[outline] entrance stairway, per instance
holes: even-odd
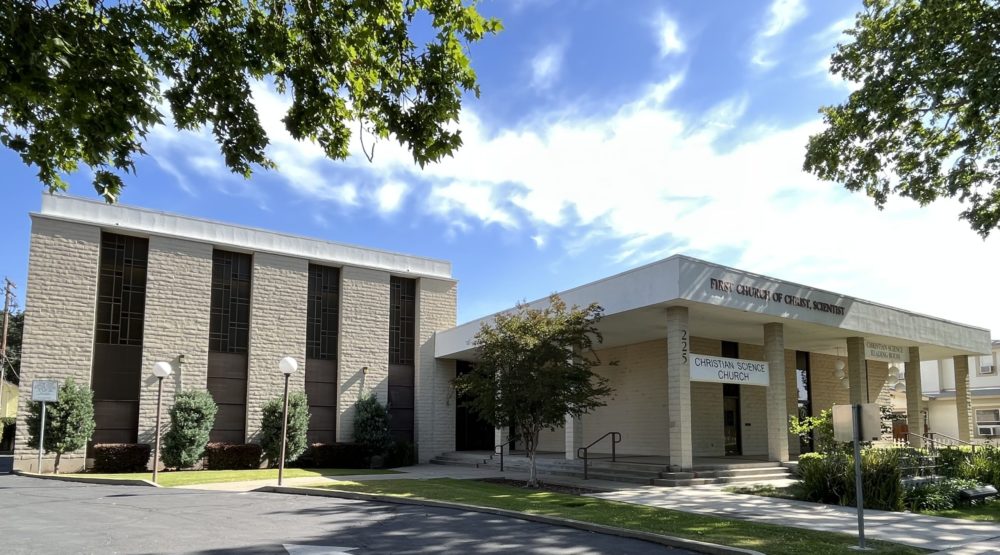
[[[750,462],[697,464],[690,472],[670,472],[667,466],[660,464],[603,460],[592,460],[588,471],[589,479],[668,487],[774,480],[792,478],[789,469],[778,462]],[[431,464],[473,467],[500,471],[499,456],[485,451],[444,453],[431,460]],[[567,460],[550,456],[540,456],[536,462],[539,475],[583,478],[583,460]],[[504,470],[528,471],[530,461],[522,454],[517,453],[504,456]]]

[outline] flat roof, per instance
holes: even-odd
[[[958,355],[987,354],[991,352],[990,334],[988,330],[762,275],[682,255],[676,255],[559,293],[568,304],[583,306],[596,302],[606,310],[600,327],[607,347],[666,338],[664,308],[671,306],[689,307],[689,331],[692,336],[723,339],[761,345],[764,337],[760,325],[771,322],[784,323],[786,348],[834,354],[846,354],[846,338],[860,336],[869,341],[900,347],[921,347],[921,359],[928,360]],[[468,322],[437,334],[436,357],[469,359],[472,355],[471,341],[482,324],[492,322],[495,314]],[[534,309],[548,305],[546,298],[529,303]]]
[[[451,263],[447,261],[404,254],[214,221],[141,208],[64,195],[43,193],[41,212],[31,214],[32,218],[38,217],[94,225],[109,230],[122,230],[133,233],[173,237],[250,251],[264,252],[306,259],[313,261],[383,270],[396,274],[452,280]]]

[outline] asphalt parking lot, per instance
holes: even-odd
[[[638,541],[474,512],[316,497],[262,493],[238,493],[181,489],[163,489],[73,483],[0,475],[0,504],[5,510],[0,522],[0,551],[6,554],[49,553],[230,553],[312,555],[346,553],[352,555],[392,553],[433,553],[642,554],[651,553],[677,555],[689,552]]]

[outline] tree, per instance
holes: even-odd
[[[810,138],[803,168],[823,179],[840,182],[850,191],[864,191],[882,209],[890,194],[899,194],[925,205],[941,197],[957,197],[965,206],[960,215],[984,238],[1000,224],[1000,80],[1000,0],[935,1],[931,0],[865,0],[865,8],[846,35],[854,39],[838,46],[831,59],[831,72],[861,85],[843,104],[821,108],[827,128]]]
[[[90,439],[95,429],[93,394],[89,387],[76,384],[72,378],[67,378],[59,390],[56,403],[47,403],[44,439],[44,450],[46,454],[55,453],[54,472],[58,473],[62,454],[82,449]],[[37,449],[39,445],[39,431],[41,416],[41,402],[29,402],[29,414],[26,421],[29,433],[28,447]]]
[[[613,392],[606,379],[594,373],[593,368],[601,364],[592,347],[603,340],[597,327],[604,310],[595,303],[583,309],[576,306],[568,308],[558,295],[552,295],[545,309],[533,309],[524,304],[518,304],[516,311],[496,316],[492,325],[485,322],[473,340],[478,360],[471,372],[456,378],[455,383],[458,393],[468,396],[470,409],[495,427],[510,428],[513,436],[525,446],[530,462],[528,487],[538,487],[536,456],[540,431],[563,426],[567,415],[577,417],[605,404],[602,399]]]
[[[165,466],[175,468],[190,468],[203,458],[217,412],[217,406],[209,392],[204,390],[192,390],[179,393],[176,397],[174,405],[170,408],[170,427],[163,438],[162,460]]]
[[[278,91],[290,93],[291,106],[282,121],[293,138],[315,140],[331,159],[345,159],[354,125],[382,139],[393,137],[410,149],[415,161],[422,165],[448,155],[461,145],[461,136],[452,124],[458,120],[463,93],[480,93],[465,47],[502,28],[497,20],[484,18],[462,0],[395,0],[376,2],[298,0],[194,2],[179,0],[92,0],[87,2],[8,0],[0,6],[0,142],[20,155],[24,163],[38,167],[38,179],[51,191],[67,188],[60,174],[75,171],[81,163],[93,169],[93,186],[109,203],[117,200],[123,185],[122,174],[134,173],[134,157],[144,154],[143,141],[150,128],[165,122],[160,108],[169,109],[179,130],[210,126],[229,169],[248,178],[254,167],[274,167],[264,151],[269,141],[251,97],[251,84],[256,80],[273,81]]]
[[[293,461],[305,452],[308,445],[307,435],[310,416],[307,397],[303,391],[290,393],[288,398],[289,414],[287,424],[287,435],[285,457],[285,463]],[[276,397],[267,402],[263,409],[262,427],[260,438],[261,446],[271,467],[277,466],[280,458],[284,405],[284,397]]]
[[[380,403],[375,395],[370,392],[360,397],[355,406],[354,427],[354,439],[356,443],[362,445],[370,455],[382,455],[393,443],[390,426],[390,416],[386,407]]]
[[[12,310],[9,315],[7,339],[7,367],[4,376],[5,380],[16,385],[19,385],[22,337],[23,333],[24,313],[23,311]]]

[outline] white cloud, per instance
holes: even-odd
[[[661,57],[682,53],[686,47],[679,34],[678,23],[664,12],[660,12],[657,16],[655,22],[655,27],[659,44]]]
[[[374,193],[377,211],[382,214],[390,214],[397,211],[402,205],[403,200],[408,190],[407,184],[398,181],[388,181],[377,188]]]
[[[776,65],[777,61],[772,58],[773,51],[781,37],[793,26],[804,18],[807,12],[802,0],[774,0],[769,7],[766,21],[755,38],[753,52],[751,59],[752,64],[762,69],[768,69]]]
[[[532,87],[539,89],[546,89],[552,86],[561,72],[565,50],[565,44],[550,44],[539,50],[531,60],[530,64],[532,77],[531,82]]]

